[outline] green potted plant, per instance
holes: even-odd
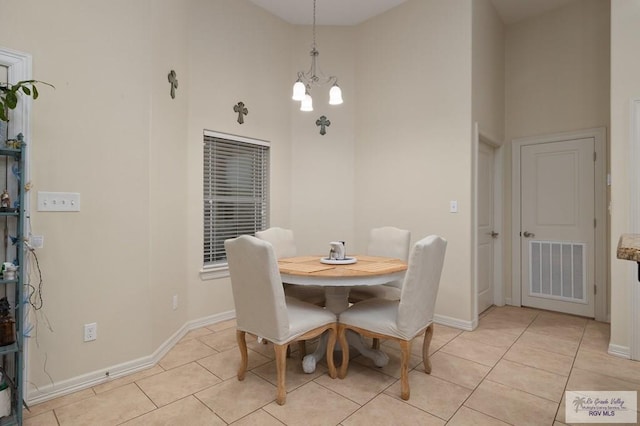
[[[35,84],[43,84],[55,88],[53,85],[42,81],[34,80],[23,80],[25,81],[20,81],[15,84],[0,84],[0,121],[9,122],[9,110],[12,110],[16,108],[18,103],[19,95],[21,93],[27,96],[31,96],[34,100],[38,98],[39,93]]]
[[[7,298],[5,297],[0,299],[0,346],[5,346],[11,344],[15,342],[15,320],[10,316],[10,312],[11,308]]]

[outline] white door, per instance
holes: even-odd
[[[594,196],[595,160],[595,144],[593,138],[585,138],[520,146],[521,164],[520,220],[521,286],[521,305],[590,317],[594,317],[595,235],[595,200]]]
[[[494,229],[494,148],[481,141],[478,146],[478,171],[477,194],[477,240],[478,278],[477,292],[478,314],[494,304],[494,238],[498,237],[498,233]]]

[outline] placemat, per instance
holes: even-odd
[[[384,257],[374,256],[362,255],[358,255],[357,258],[362,261],[377,262],[386,262],[388,263],[395,262],[393,263],[402,262],[400,259]]]
[[[322,256],[299,256],[301,257],[284,258],[278,259],[278,262],[291,263],[304,263],[314,261],[319,261],[321,257]]]
[[[398,265],[392,263],[378,262],[380,263],[360,264],[356,264],[343,267],[346,269],[364,272],[392,272],[401,270],[403,269],[398,269]]]
[[[285,271],[290,271],[310,273],[316,272],[324,270],[333,269],[335,268],[335,266],[329,265],[325,265],[321,264],[315,265],[286,262],[282,262],[284,263],[279,267]]]

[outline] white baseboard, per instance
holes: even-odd
[[[33,405],[98,385],[140,371],[150,368],[157,364],[181,338],[191,330],[235,318],[235,311],[229,311],[219,314],[210,316],[187,322],[150,355],[75,377],[30,390],[25,398],[28,405]],[[471,331],[477,327],[477,320],[467,321],[436,314],[433,319],[435,323],[460,329],[467,331]]]
[[[471,331],[475,329],[478,325],[477,320],[471,321],[462,320],[442,315],[434,314],[434,322],[437,324],[448,326],[455,328],[461,329],[467,331]]]
[[[32,405],[85,389],[140,371],[147,369],[155,365],[191,330],[235,318],[235,311],[230,311],[210,316],[187,322],[150,355],[75,377],[60,382],[56,382],[29,391],[25,398],[28,405]]]
[[[608,349],[608,354],[618,357],[627,359],[631,359],[631,352],[629,347],[611,344],[609,344]]]

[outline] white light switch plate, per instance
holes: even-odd
[[[70,212],[80,211],[80,193],[58,192],[43,192],[39,191],[37,195],[37,211],[47,211]]]

